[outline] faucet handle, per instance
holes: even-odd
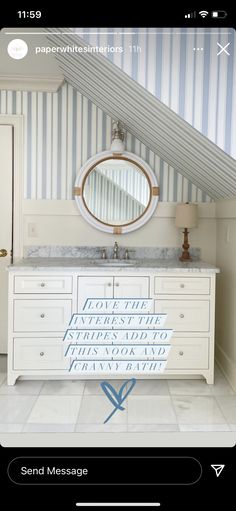
[[[102,257],[102,259],[106,259],[106,250],[104,247],[101,251]]]
[[[125,251],[125,258],[126,260],[129,259],[129,251],[127,248]]]

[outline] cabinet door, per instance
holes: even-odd
[[[106,278],[105,276],[99,277],[95,276],[83,277],[78,277],[78,312],[82,312],[86,299],[91,298],[113,298],[113,277],[108,275]]]
[[[117,298],[149,298],[149,277],[139,277],[139,275],[131,277],[127,276],[117,277],[114,278],[114,297]]]

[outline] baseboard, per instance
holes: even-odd
[[[236,392],[236,363],[231,360],[219,344],[216,344],[216,361],[228,382],[232,387],[235,392]]]

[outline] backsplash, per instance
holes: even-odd
[[[94,247],[86,246],[54,246],[47,245],[43,246],[26,246],[24,249],[24,258],[43,257],[58,257],[69,258],[71,257],[99,259],[102,257],[102,250],[105,249],[107,258],[113,258],[113,246]],[[128,252],[130,259],[178,259],[182,252],[181,248],[171,247],[128,247]],[[201,253],[201,249],[193,247],[191,250],[191,255],[195,260],[200,259]],[[119,246],[119,258],[124,260],[125,256],[126,246]]]
[[[10,91],[0,91],[0,114],[23,114],[25,131],[24,142],[24,199],[73,199],[72,192],[77,172],[89,157],[99,152],[110,148],[111,140],[111,118],[89,100],[76,91],[73,87],[65,83],[57,93]],[[212,201],[208,196],[182,176],[129,133],[127,133],[126,144],[127,150],[141,156],[150,166],[157,177],[160,189],[160,201],[169,202],[195,201],[202,202]]]

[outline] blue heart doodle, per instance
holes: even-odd
[[[125,400],[132,390],[136,383],[136,379],[132,377],[132,379],[125,381],[118,392],[112,386],[109,382],[105,381],[101,382],[100,385],[102,389],[115,408],[114,409],[104,422],[104,424],[108,422],[116,411],[119,410],[123,411],[125,408],[121,406],[122,404]],[[126,391],[124,395],[123,396],[123,391],[126,389]]]

